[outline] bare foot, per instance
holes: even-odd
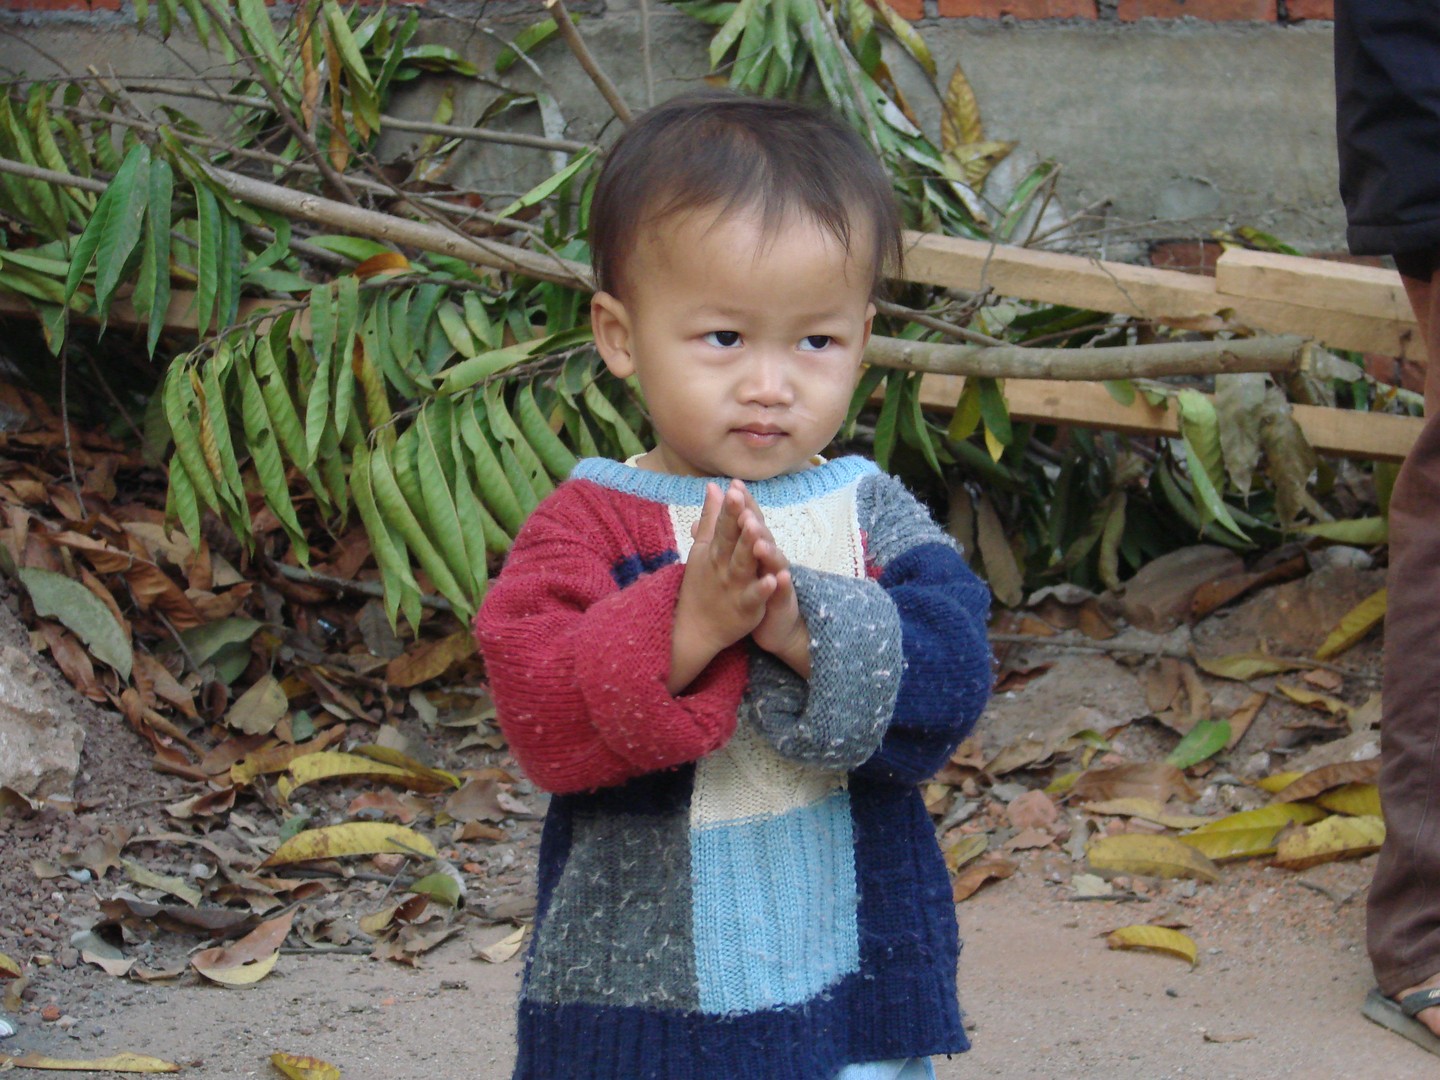
[[[1416,1019],[1427,1026],[1435,1035],[1440,1036],[1440,1004],[1425,1009],[1417,1014]],[[1394,996],[1396,1001],[1402,1000],[1408,995],[1414,992],[1440,986],[1440,972],[1423,982],[1407,988]]]

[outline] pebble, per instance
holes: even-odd
[[[41,1019],[47,1022],[55,1022],[61,1019],[63,1012],[57,1004],[51,1003],[44,1006],[41,1010]]]

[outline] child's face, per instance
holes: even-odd
[[[873,318],[870,266],[848,254],[839,240],[812,222],[796,216],[766,236],[755,213],[741,211],[719,216],[713,209],[675,215],[643,228],[626,268],[626,300],[600,292],[591,303],[597,346],[609,369],[621,378],[637,374],[656,432],[658,446],[641,460],[642,467],[671,474],[765,479],[801,469],[832,440],[845,418]],[[858,229],[851,250],[868,252],[870,238]]]

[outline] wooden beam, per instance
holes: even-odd
[[[1129,434],[1179,437],[1178,410],[1152,405],[1141,394],[1129,405],[1120,404],[1101,384],[1051,380],[1010,380],[1005,385],[1005,394],[1012,418],[1020,421],[1097,427]],[[1423,421],[1416,418],[1315,406],[1293,405],[1293,415],[1309,443],[1321,454],[1385,461],[1401,461],[1418,437]],[[943,412],[953,411],[965,381],[958,376],[926,375],[921,382],[921,404]]]
[[[988,286],[1001,296],[1134,316],[1173,326],[1214,331],[1229,326],[1276,333],[1295,333],[1337,348],[1379,353],[1423,362],[1423,345],[1397,273],[1370,267],[1244,251],[1225,252],[1219,264],[1227,269],[1216,278],[1069,255],[912,232],[907,234],[906,276],[908,280],[974,292]]]

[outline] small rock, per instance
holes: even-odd
[[[55,1022],[57,1027],[71,1033],[76,1037],[80,1036],[79,1026],[81,1022],[78,1018],[68,1014],[63,1015]]]
[[[1010,823],[1015,828],[1022,831],[1033,828],[1044,829],[1055,823],[1060,813],[1054,803],[1043,790],[1031,790],[1009,802],[1006,813]]]
[[[1154,632],[1168,631],[1187,618],[1192,598],[1201,585],[1243,572],[1244,562],[1233,552],[1217,545],[1195,545],[1173,551],[1150,562],[1125,583],[1120,601],[1120,609],[1126,620],[1133,626]]]
[[[63,1013],[59,1006],[53,1002],[44,1006],[41,1010],[41,1017],[44,1021],[53,1023],[61,1019]]]
[[[57,956],[57,961],[61,967],[67,970],[74,969],[78,964],[80,959],[80,955],[78,950],[72,947],[67,947],[58,951]]]

